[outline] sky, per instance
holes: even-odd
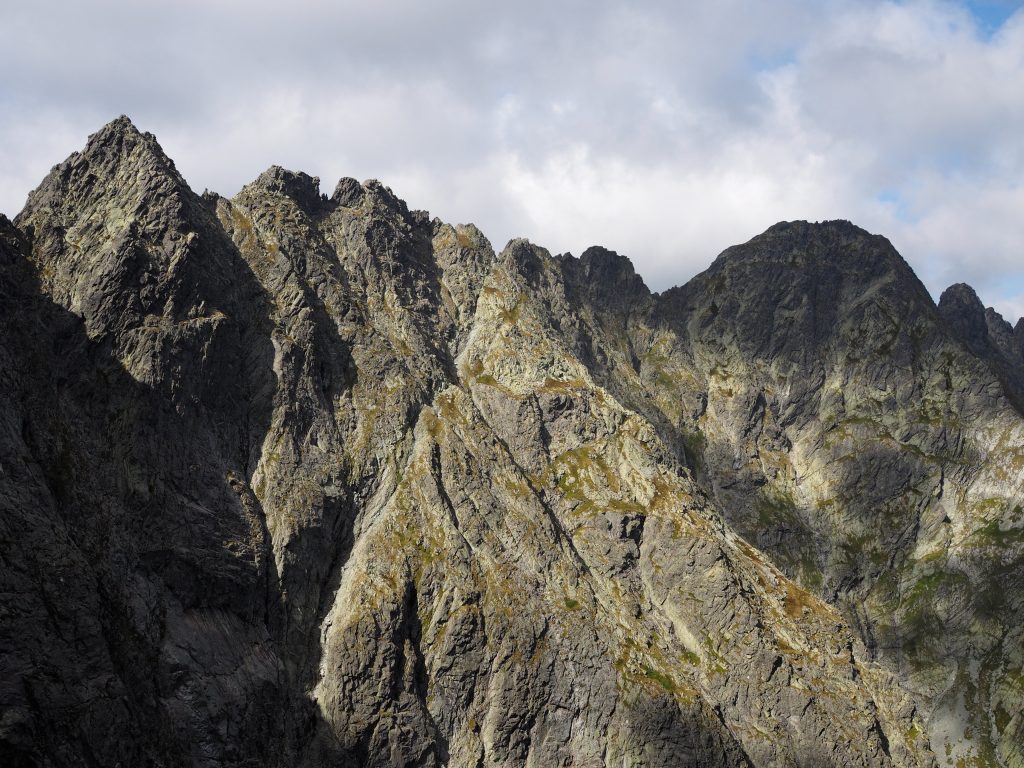
[[[0,41],[0,212],[13,216],[51,167],[85,144],[85,138],[122,112],[156,136],[193,188],[231,195],[273,163],[319,176],[328,195],[339,177],[379,178],[410,204],[452,223],[475,222],[497,248],[520,235],[556,253],[603,245],[628,256],[654,291],[687,281],[727,246],[747,240],[779,220],[843,218],[890,239],[937,298],[944,286],[966,281],[1012,322],[1024,312],[1024,2],[945,0],[736,0],[655,2],[602,0],[490,3],[473,0],[317,1],[163,0],[3,0]]]

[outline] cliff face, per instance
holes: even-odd
[[[343,179],[328,198],[315,178],[273,167],[231,199],[193,193],[154,141],[121,117],[50,174],[15,221],[0,223],[0,665],[0,754],[10,766],[218,765],[930,766],[959,760],[1022,766],[1021,552],[1024,422],[1016,409],[1020,335],[968,301],[934,303],[889,243],[843,222],[782,224],[723,255],[683,288],[652,296],[625,258],[595,247],[576,260],[515,240],[497,255],[478,229],[430,220],[377,183]]]

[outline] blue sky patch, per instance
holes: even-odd
[[[909,222],[913,220],[914,216],[909,202],[899,190],[890,188],[883,190],[876,195],[876,200],[892,210],[896,217],[902,221]]]
[[[1007,19],[1023,6],[1024,2],[1017,0],[967,0],[965,5],[977,21],[982,31],[988,36],[994,35]]]

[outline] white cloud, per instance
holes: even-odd
[[[221,0],[157,5],[124,0],[39,0],[7,9],[0,35],[0,67],[12,74],[0,95],[0,209],[13,214],[42,175],[103,122],[125,111],[159,138],[192,185],[231,194],[273,162],[323,176],[326,192],[340,175],[380,178],[410,203],[448,219],[477,222],[498,248],[511,236],[525,235],[556,252],[601,243],[628,255],[655,290],[683,281],[709,264],[718,252],[782,219],[848,218],[893,240],[934,292],[953,280],[968,280],[995,306],[1018,312],[1008,285],[1021,276],[1024,91],[1024,12],[1019,11],[992,36],[982,31],[963,5],[935,0],[809,0],[694,2],[527,2],[499,7],[463,0],[379,4]]]

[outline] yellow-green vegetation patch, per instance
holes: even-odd
[[[813,597],[810,593],[787,580],[785,582],[786,593],[784,601],[784,609],[787,616],[796,619],[801,618],[805,611],[822,614],[827,613],[822,603]]]
[[[960,585],[966,585],[967,577],[959,572],[939,569],[919,578],[912,586],[906,595],[905,600],[910,603],[925,601],[932,602],[937,592],[944,587]]]
[[[523,300],[521,296],[517,296],[515,304],[511,308],[499,307],[499,316],[504,323],[511,325],[518,323],[520,319]]]
[[[645,514],[647,510],[645,506],[636,501],[613,498],[607,504],[607,508],[618,513],[626,515],[637,514]]]
[[[975,510],[982,513],[991,512],[1002,509],[1009,506],[1008,500],[1000,497],[990,497],[976,501],[973,505]]]
[[[1024,544],[1024,528],[1018,528],[1014,527],[1003,529],[998,520],[992,520],[982,527],[974,531],[968,539],[969,543],[980,546],[998,546],[1003,547]]]
[[[908,730],[905,737],[908,744],[912,746],[920,736],[922,732],[915,721]]]
[[[550,377],[546,377],[543,382],[538,388],[539,391],[548,393],[563,392],[582,389],[587,387],[586,382],[579,378],[565,379],[558,379]]]
[[[724,656],[718,652],[716,645],[710,635],[705,635],[702,641],[702,645],[708,662],[707,670],[709,674],[718,675],[724,675],[728,670],[727,662]]]
[[[556,483],[559,491],[564,497],[581,501],[592,501],[591,497],[587,495],[587,491],[601,490],[601,485],[614,491],[618,491],[618,478],[611,470],[600,452],[605,448],[604,444],[598,443],[583,446],[565,451],[553,460],[551,470],[557,479]]]
[[[1003,683],[1006,684],[1020,692],[1024,692],[1024,668],[1016,667],[1008,667],[1003,674]]]
[[[693,667],[701,667],[702,661],[699,655],[691,651],[683,649],[680,654],[681,658]]]
[[[465,366],[463,370],[465,378],[479,384],[500,389],[508,393],[511,391],[498,381],[491,372],[487,371],[483,360],[479,358],[474,358],[471,363]]]
[[[904,650],[910,663],[916,668],[921,668],[929,663],[932,655],[942,633],[943,623],[936,611],[937,601],[941,594],[952,589],[962,589],[969,584],[967,577],[962,573],[940,569],[917,579],[903,597],[901,605],[904,610],[901,632]]]
[[[672,678],[644,663],[641,668],[642,673],[648,678],[658,683],[663,689],[669,693],[676,693],[677,687]]]
[[[841,542],[840,546],[846,562],[852,565],[863,563],[866,559],[872,563],[878,565],[884,564],[888,558],[887,554],[879,545],[874,534],[868,533],[862,533],[849,536]]]
[[[436,406],[438,415],[443,422],[447,425],[460,425],[464,426],[468,424],[467,418],[459,407],[456,392],[449,390],[440,394],[436,400]]]
[[[994,722],[996,729],[1000,734],[1004,732],[1012,719],[1011,715],[1009,714],[1001,704],[997,704],[994,711]]]
[[[795,498],[789,490],[769,487],[761,490],[757,501],[758,523],[764,527],[779,524],[796,527],[803,527],[798,514]]]

